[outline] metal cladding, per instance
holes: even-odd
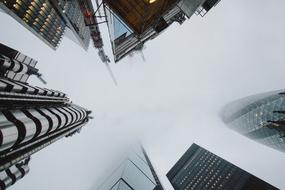
[[[0,44],[0,55],[3,59],[0,60],[0,189],[4,189],[15,183],[19,179],[23,177],[28,171],[27,164],[22,164],[23,160],[29,160],[31,155],[63,137],[69,137],[79,132],[84,125],[88,122],[91,111],[85,109],[70,102],[68,97],[64,93],[54,90],[32,86],[27,83],[28,77],[32,74],[38,75],[38,70],[34,67],[36,61],[23,55],[24,60],[19,61],[21,53],[6,46]],[[28,76],[23,80],[8,73],[14,73],[16,76],[20,74]],[[26,66],[27,69],[19,69],[18,65]],[[34,63],[33,67],[28,63]]]
[[[249,96],[233,102],[225,106],[221,116],[224,122],[229,125],[230,128],[240,133],[245,136],[258,142],[285,153],[285,95],[284,90],[280,90]]]
[[[37,61],[15,50],[0,43],[0,76],[16,81],[24,82],[24,83],[28,80],[29,76],[33,74],[38,75],[38,69],[35,68]]]
[[[68,103],[69,99],[64,93],[52,90],[28,85],[20,82],[14,81],[9,80],[4,78],[0,78],[0,101],[1,103],[0,108],[4,106],[6,106],[12,103],[15,105],[19,104],[26,105],[30,104],[31,105],[37,105],[45,103],[55,104],[56,103]]]
[[[10,150],[14,148],[16,149],[23,145],[36,140],[51,134],[58,131],[63,130],[69,126],[76,124],[87,118],[87,115],[86,111],[79,108],[74,105],[67,105],[69,106],[59,107],[35,108],[7,111],[5,110],[0,112],[0,120],[1,126],[3,126],[0,130],[0,152]]]
[[[16,164],[3,171],[0,172],[0,189],[3,190],[16,183],[16,181],[17,181],[22,178],[29,172],[29,168],[28,163],[30,159],[31,158],[29,158],[24,161]]]

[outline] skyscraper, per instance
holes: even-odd
[[[91,34],[91,38],[93,42],[95,48],[98,49],[98,53],[100,57],[103,62],[110,62],[109,58],[108,58],[103,49],[103,41],[100,30],[99,26],[98,17],[103,17],[101,16],[96,16],[96,13],[93,7],[91,0],[78,0],[82,12],[83,12],[85,19],[86,26],[88,26],[90,30]]]
[[[194,14],[203,16],[220,1],[218,0],[135,0],[131,1],[119,0],[115,1],[109,0],[103,0],[104,8],[108,23],[109,33],[113,50],[114,58],[116,62],[123,58],[125,56],[133,52],[140,51],[142,50],[146,41],[153,39],[160,34],[174,22],[181,24],[187,19],[188,19]]]
[[[85,26],[84,17],[83,13],[81,11],[77,0],[11,0],[0,0],[0,8],[2,9],[30,31],[49,46],[53,49],[57,48],[65,32],[70,39],[71,39],[82,47],[86,50],[88,49],[90,38],[90,33],[89,28]]]
[[[226,124],[228,124],[231,129],[235,130],[249,138],[266,145],[270,147],[280,151],[285,152],[285,90],[281,91],[276,91],[259,94],[247,97],[229,104],[225,107],[222,113],[222,118]]]
[[[63,137],[69,137],[80,131],[83,126],[88,122],[90,111],[71,103],[68,97],[63,93],[58,91],[29,85],[27,81],[30,75],[42,76],[35,67],[37,62],[21,53],[0,43],[0,134],[0,190],[4,189],[15,183],[19,179],[28,173],[29,169],[28,165],[31,155]]]
[[[167,176],[169,180],[173,186],[175,190],[206,190],[210,189],[221,190],[278,190],[278,189],[234,165],[201,147],[195,144],[193,144],[172,168],[168,173]]]
[[[126,156],[125,155],[119,165],[107,179],[98,187],[96,187],[92,190],[164,190],[155,171],[145,151],[141,146],[134,147]]]
[[[82,12],[80,7],[79,0],[50,0],[60,13],[65,21],[66,23],[66,35],[76,43],[82,47],[86,50],[88,49],[90,41],[90,32],[89,27],[85,25],[85,20],[83,12]]]

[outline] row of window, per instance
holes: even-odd
[[[44,38],[55,47],[57,46],[64,32],[65,28],[65,24],[58,15],[50,3],[46,0],[43,2],[27,0],[16,0],[14,4],[13,5],[13,11],[25,22]]]
[[[179,171],[172,181],[181,189],[189,190],[190,189],[221,189],[227,184],[236,180],[231,177],[238,169],[237,167],[219,157],[212,153],[202,149],[199,149],[185,165],[181,171]]]
[[[16,96],[16,95],[21,97],[32,98],[36,101],[35,99],[37,98],[42,99],[48,99],[53,100],[51,99],[58,100],[62,100],[62,102],[65,102],[69,100],[67,99],[65,94],[58,91],[53,90],[49,89],[36,87],[32,86],[19,82],[15,81],[11,81],[3,78],[0,78],[0,88],[1,92],[0,93],[3,95],[7,95]],[[18,94],[8,94],[10,93],[20,93]]]

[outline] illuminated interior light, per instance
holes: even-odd
[[[144,0],[146,3],[151,4],[157,1],[158,0]]]
[[[158,0],[148,0],[148,3],[151,4],[157,1]]]

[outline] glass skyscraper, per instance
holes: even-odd
[[[2,9],[30,31],[50,47],[53,49],[57,48],[65,32],[68,37],[74,41],[82,47],[87,50],[89,45],[90,37],[90,30],[86,25],[85,27],[84,16],[77,1],[78,0],[10,0],[0,0],[0,9]]]
[[[236,101],[226,105],[222,113],[222,118],[226,124],[228,124],[231,129],[235,130],[244,135],[256,141],[266,145],[270,147],[280,151],[285,152],[285,91],[279,90],[281,91],[276,91],[259,94],[247,97]]]
[[[63,93],[58,91],[29,85],[27,81],[30,75],[40,76],[37,69],[35,68],[37,61],[17,51],[0,43],[0,190],[5,189],[13,184],[28,173],[29,169],[28,165],[31,155],[60,139],[64,137],[68,137],[80,132],[81,128],[88,122],[91,111],[85,109],[70,102],[69,98]]]
[[[99,186],[92,189],[93,190],[164,190],[155,171],[144,149],[140,146],[132,147],[132,150],[125,156],[123,158],[119,165],[107,179]]]
[[[167,176],[169,180],[173,186],[175,190],[208,190],[212,189],[217,190],[277,190],[279,189],[269,184],[245,171],[225,160],[201,147],[197,144],[193,144],[172,168],[168,173]]]

